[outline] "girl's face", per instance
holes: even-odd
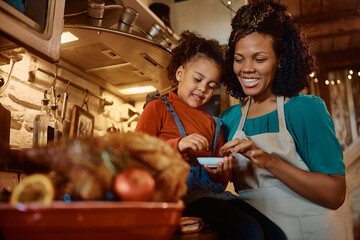
[[[208,102],[211,98],[220,81],[221,75],[221,67],[212,60],[204,58],[197,58],[197,59],[177,68],[176,77],[179,82],[177,94],[183,101],[193,108],[197,108],[202,106]]]
[[[273,95],[272,91],[272,87],[278,65],[278,61],[273,47],[273,41],[271,36],[255,33],[251,33],[238,41],[235,46],[233,69],[246,95],[256,98],[266,98]]]

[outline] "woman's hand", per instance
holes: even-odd
[[[233,153],[242,153],[243,154],[246,150],[250,150],[249,148],[251,147],[251,143],[253,144],[250,140],[240,139],[236,138],[226,143],[220,148],[219,152],[221,156],[224,156],[229,155]],[[241,152],[240,151],[241,149]]]
[[[221,149],[220,150],[220,155],[225,156],[223,155],[227,155],[235,153],[239,153],[248,158],[253,162],[260,168],[266,168],[268,163],[272,160],[272,155],[255,146],[255,145],[251,140],[243,139],[239,139],[237,138],[230,141],[223,145]]]
[[[345,176],[336,174],[328,175],[323,173],[304,170],[296,167],[276,156],[268,153],[257,147],[255,145],[251,140],[235,139],[223,145],[220,150],[220,154],[225,155],[233,153],[240,153],[249,159],[260,168],[265,168],[291,189],[303,197],[326,208],[335,209],[341,206],[345,199],[346,187]]]
[[[189,135],[184,137],[179,141],[178,146],[180,152],[184,152],[188,150],[188,149],[192,149],[194,151],[202,151],[204,150],[209,151],[210,149],[210,145],[207,139],[203,136],[199,134],[195,133]]]

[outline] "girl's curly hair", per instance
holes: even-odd
[[[170,62],[167,68],[168,74],[168,79],[173,82],[175,86],[179,83],[176,79],[176,71],[180,66],[195,60],[202,58],[212,60],[222,68],[220,69],[224,69],[224,54],[222,49],[218,41],[213,39],[206,39],[202,37],[194,32],[186,31],[181,33],[180,37],[179,45],[173,49],[172,53],[172,57]]]
[[[252,4],[245,5],[238,10],[235,16],[232,20],[232,30],[225,56],[226,63],[225,68],[226,75],[222,82],[233,97],[243,100],[247,97],[242,88],[236,75],[233,70],[234,55],[236,43],[242,38],[253,32],[271,36],[273,40],[273,47],[277,57],[280,61],[281,67],[277,69],[273,86],[273,93],[278,96],[282,95],[290,97],[304,89],[309,87],[309,74],[316,70],[315,60],[310,51],[304,35],[301,30],[300,23],[291,17],[287,10],[286,6],[269,1],[264,1]]]

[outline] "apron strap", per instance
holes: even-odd
[[[280,132],[286,131],[286,124],[284,110],[284,96],[277,96],[277,111],[278,115],[279,131]],[[245,122],[248,112],[249,107],[250,107],[251,98],[250,96],[246,104],[241,118],[240,123],[237,130],[240,131],[238,130],[242,131],[244,126]]]
[[[246,104],[243,112],[242,115],[239,126],[238,127],[237,131],[242,131],[243,129],[244,124],[247,117],[249,107],[250,107],[251,98],[250,96]],[[241,109],[240,110],[241,112]]]
[[[277,96],[277,110],[278,114],[279,128],[279,132],[287,131],[286,130],[286,124],[284,110],[284,96]]]
[[[220,129],[222,124],[222,120],[216,117],[212,116],[215,121],[216,126],[215,133],[214,141],[213,146],[212,156],[216,155],[215,154],[216,147],[218,138],[220,133]]]
[[[168,100],[166,96],[162,96],[164,97],[160,97],[160,100],[164,102],[166,108],[170,113],[173,117],[177,126],[181,136],[184,137],[187,135],[179,117],[178,116],[173,107]]]

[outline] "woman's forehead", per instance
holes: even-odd
[[[247,51],[245,52],[252,51],[266,51],[264,52],[274,51],[273,46],[273,40],[271,36],[257,33],[251,33],[240,39],[239,39],[235,45],[235,52],[242,51]]]

